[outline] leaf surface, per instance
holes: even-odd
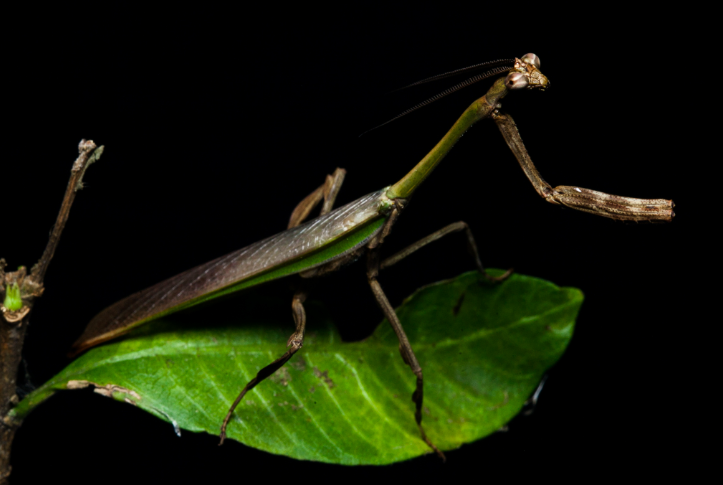
[[[545,371],[559,359],[570,340],[583,295],[575,288],[560,288],[546,281],[516,274],[501,284],[490,284],[473,272],[419,289],[396,310],[425,373],[423,424],[429,437],[441,450],[450,450],[494,432],[516,415],[538,384]],[[321,305],[307,304],[308,324],[304,347],[288,364],[245,396],[229,426],[227,435],[252,447],[300,459],[343,464],[388,464],[431,452],[420,438],[413,416],[414,406],[411,400],[415,378],[400,356],[396,336],[385,320],[366,341],[343,343]],[[253,308],[245,307],[243,315],[192,313],[195,325],[178,324],[178,317],[165,319],[115,342],[90,350],[19,404],[12,413],[18,420],[57,390],[82,387],[90,382],[107,395],[132,403],[185,430],[204,431],[217,435],[225,413],[243,386],[263,367],[282,354],[292,329],[288,301],[254,299]],[[283,307],[283,312],[264,311],[270,307]]]

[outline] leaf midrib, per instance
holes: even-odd
[[[113,356],[94,362],[92,366],[86,367],[81,367],[73,372],[73,375],[90,371],[125,361],[143,358],[168,356],[191,355],[198,357],[198,351],[204,351],[219,354],[226,352],[240,353],[245,355],[265,353],[269,350],[241,350],[238,345],[213,343],[209,341],[202,341],[195,345],[189,345],[188,341],[171,343]],[[437,350],[457,345],[461,342],[473,342],[499,333],[528,325],[534,324],[544,317],[570,308],[578,303],[579,297],[575,297],[538,315],[522,317],[506,325],[502,325],[492,329],[482,328],[472,333],[453,339],[447,339],[433,343],[414,344],[415,351],[419,353],[432,349]],[[320,347],[309,348],[305,353],[328,352],[338,345],[354,345],[358,343],[363,343],[368,346],[364,352],[386,351],[395,347],[393,344],[385,342],[373,335],[370,339],[360,342],[322,343]],[[58,382],[50,380],[49,385],[54,386]]]

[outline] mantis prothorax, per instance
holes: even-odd
[[[674,216],[672,201],[660,199],[639,199],[617,196],[573,186],[553,187],[543,180],[530,159],[512,117],[500,111],[500,101],[510,92],[525,89],[547,88],[548,80],[541,72],[539,58],[531,53],[521,58],[489,64],[509,63],[472,78],[471,82],[503,72],[484,96],[472,103],[435,147],[405,176],[398,182],[337,209],[331,210],[346,173],[339,168],[318,188],[298,204],[291,216],[287,230],[232,253],[187,271],[130,296],[105,309],[94,318],[74,345],[75,352],[79,352],[120,335],[139,325],[214,298],[286,276],[298,274],[303,278],[311,278],[336,271],[366,254],[368,283],[380,307],[396,333],[402,357],[416,377],[416,388],[412,397],[415,407],[415,417],[422,439],[442,457],[441,451],[426,437],[422,424],[423,373],[402,326],[378,280],[379,271],[392,265],[431,242],[450,233],[464,231],[477,268],[486,277],[472,233],[465,222],[453,223],[385,259],[380,258],[379,249],[416,189],[426,179],[464,133],[476,122],[485,118],[493,119],[536,191],[548,202],[622,221],[671,221]],[[221,426],[220,435],[223,444],[229,421],[235,409],[246,393],[285,364],[303,345],[306,322],[304,306],[306,291],[300,290],[293,295],[292,304],[295,330],[288,340],[286,353],[265,367],[246,385],[230,408]],[[304,223],[311,211],[323,200],[321,215]],[[441,95],[464,86],[466,81]],[[428,80],[441,79],[446,73]],[[504,279],[509,273],[495,279]]]

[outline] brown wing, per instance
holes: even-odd
[[[94,317],[73,347],[75,353],[115,337],[141,324],[176,311],[192,306],[230,291],[244,282],[276,269],[265,281],[297,273],[332,260],[333,256],[318,263],[306,257],[380,216],[379,205],[387,189],[382,189],[308,222],[196,267],[166,280],[117,302],[104,310]],[[277,271],[286,264],[287,271]],[[299,260],[300,264],[289,264]]]

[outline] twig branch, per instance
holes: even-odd
[[[25,334],[29,323],[29,316],[35,300],[44,292],[43,282],[49,264],[53,257],[70,212],[77,191],[83,186],[82,179],[89,165],[96,161],[102,153],[103,146],[97,148],[93,141],[82,140],[79,145],[80,154],[72,166],[70,178],[60,210],[46,247],[39,261],[32,269],[30,275],[26,275],[26,267],[20,267],[16,272],[5,272],[5,260],[0,259],[0,485],[5,485],[11,472],[10,461],[10,452],[15,433],[21,423],[8,419],[8,413],[18,401],[16,390],[17,373],[21,358]],[[6,297],[12,291],[13,303],[6,307]],[[18,288],[22,304],[18,304],[15,298]]]
[[[75,198],[76,192],[83,187],[82,179],[88,167],[100,157],[104,148],[103,146],[96,149],[95,143],[91,140],[81,140],[79,147],[80,154],[74,163],[71,171],[71,175],[60,210],[45,250],[38,263],[32,268],[31,277],[37,283],[42,285],[47,268],[54,254],[63,230],[68,219],[69,212]]]

